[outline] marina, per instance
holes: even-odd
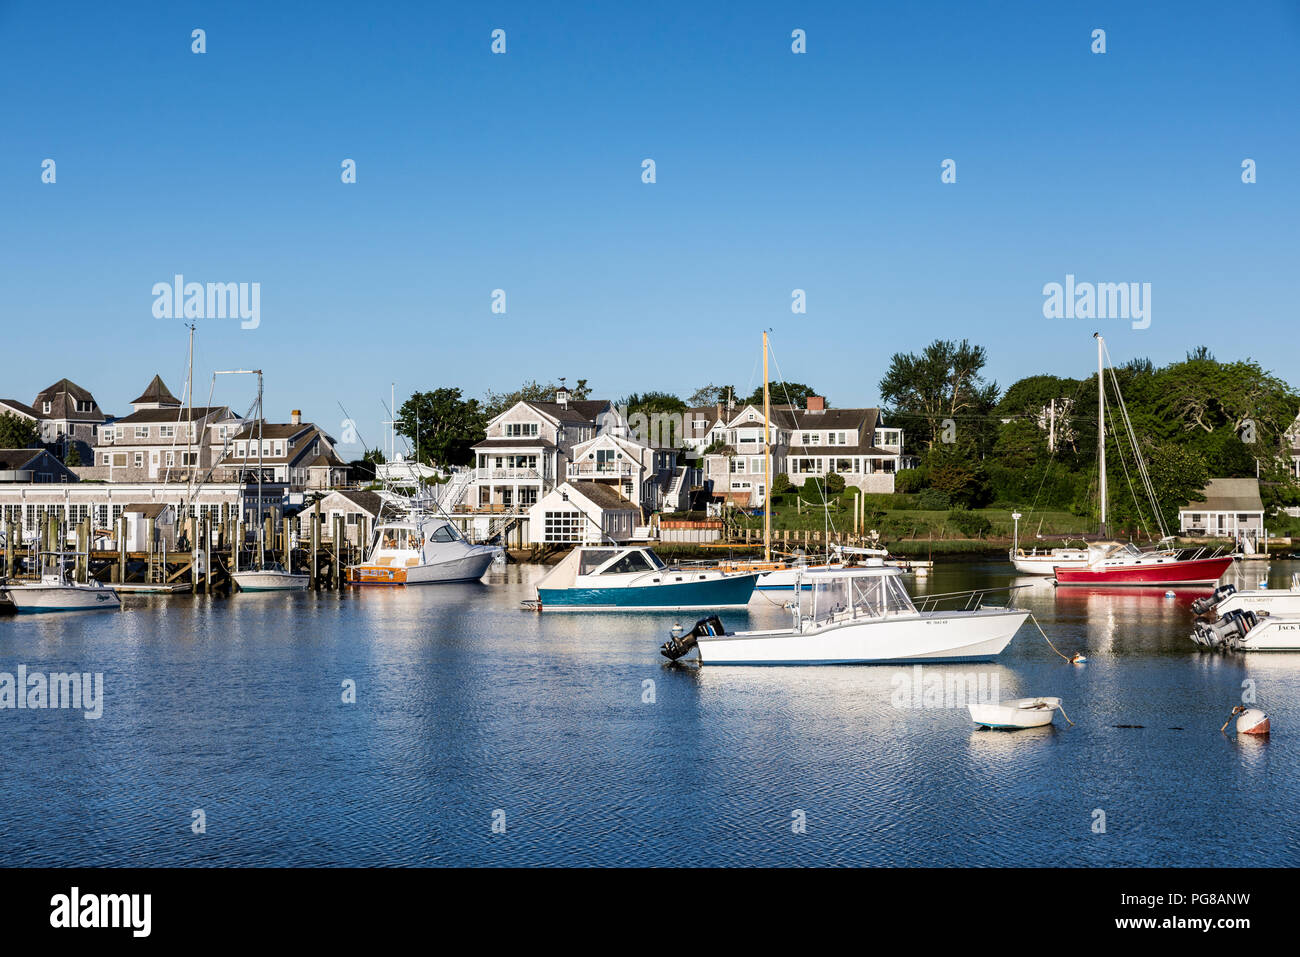
[[[1207,656],[1187,641],[1193,599],[1203,594],[1027,587],[1016,592],[1060,649],[1087,652],[1086,666],[1066,665],[1027,625],[993,663],[922,665],[941,692],[909,691],[913,666],[741,668],[669,664],[657,652],[676,612],[548,616],[519,612],[549,569],[513,563],[489,569],[482,582],[419,588],[357,588],[234,597],[125,595],[118,615],[10,616],[0,626],[8,657],[53,672],[72,654],[85,670],[105,673],[102,719],[57,715],[8,725],[9,761],[0,776],[0,826],[16,837],[10,852],[33,864],[55,864],[73,854],[89,865],[131,859],[148,865],[708,864],[1013,865],[1029,857],[1044,865],[1144,866],[1175,858],[1184,865],[1218,866],[1249,844],[1256,866],[1292,864],[1300,832],[1284,802],[1240,801],[1232,814],[1208,819],[1204,809],[1267,784],[1285,794],[1299,788],[1300,653]],[[974,699],[946,699],[943,688],[968,687],[978,674],[995,687],[997,700],[1059,695],[1074,723],[1007,732],[978,730],[967,709]],[[1006,562],[938,562],[925,582],[906,582],[918,603],[928,595],[1017,584]],[[1273,724],[1271,737],[1233,743],[1218,732],[1248,678]],[[756,596],[746,611],[727,613],[736,628],[759,630],[786,627],[790,612]],[[40,782],[86,773],[87,753],[96,779],[90,788],[39,790],[41,815],[28,813]],[[201,842],[174,839],[195,806],[206,809],[210,828]],[[1096,836],[1087,826],[1094,808],[1107,807],[1118,840]],[[513,836],[503,843],[482,823],[503,807]],[[1272,586],[1283,588],[1300,564],[1280,560],[1268,571]],[[809,833],[793,840],[787,824],[792,807],[808,811]],[[357,704],[340,704],[342,680],[356,681]]]

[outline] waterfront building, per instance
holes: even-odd
[[[1258,480],[1253,478],[1216,478],[1210,480],[1202,492],[1205,501],[1188,503],[1179,509],[1179,528],[1182,535],[1193,537],[1229,538],[1239,543],[1250,553],[1255,550],[1264,534],[1264,520],[1265,512],[1261,499]]]
[[[565,481],[547,493],[530,508],[524,540],[536,544],[592,544],[623,543],[633,540],[641,517],[641,508],[620,493],[614,484],[591,481]]]
[[[30,407],[38,425],[40,442],[48,446],[58,446],[57,454],[66,463],[74,448],[81,462],[89,463],[99,426],[108,418],[89,391],[64,377],[39,393]]]
[[[784,472],[796,487],[811,478],[822,478],[831,473],[841,474],[847,484],[868,492],[893,493],[894,479],[903,462],[903,430],[886,426],[879,408],[827,409],[823,397],[809,396],[803,409],[790,405],[771,406],[771,476]],[[764,419],[762,408],[751,403],[738,410],[715,434],[727,445],[722,451],[705,455],[704,476],[716,495],[741,507],[759,508],[765,500]]]

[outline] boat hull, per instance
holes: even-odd
[[[1012,701],[986,704],[970,704],[968,709],[973,722],[984,727],[1001,730],[1011,730],[1046,726],[1052,723],[1055,712],[1060,705],[1060,698],[1039,698],[1037,699],[1016,699]]]
[[[702,610],[746,607],[753,593],[758,573],[711,578],[703,581],[673,582],[650,585],[601,588],[578,586],[560,589],[538,588],[538,595],[543,610],[570,611],[687,610]]]
[[[1012,562],[1017,571],[1022,574],[1052,576],[1058,567],[1077,568],[1086,567],[1088,560],[1086,554],[1076,557],[1064,558],[1047,554],[1028,555],[1018,554],[1012,557]]]
[[[349,567],[348,580],[351,585],[403,585],[440,584],[475,581],[481,579],[496,558],[496,550],[492,549],[479,554],[471,554],[459,559],[435,564],[400,567],[366,564]]]
[[[828,625],[803,632],[746,632],[696,639],[701,663],[717,665],[789,665],[985,661],[993,659],[1005,649],[1029,614],[1026,610],[993,608],[969,612],[937,612]]]
[[[1282,617],[1300,617],[1300,592],[1288,590],[1284,591],[1253,590],[1236,592],[1214,607],[1215,613],[1220,617],[1234,610],[1248,610],[1260,614],[1266,614]]]
[[[1185,560],[1165,560],[1118,565],[1100,565],[1078,568],[1060,566],[1056,570],[1056,584],[1065,586],[1084,585],[1175,585],[1212,584],[1218,581],[1232,564],[1232,557],[1222,557]]]
[[[252,592],[269,591],[289,591],[304,590],[309,587],[310,576],[304,573],[250,571],[233,573],[232,578],[242,591]]]
[[[1300,618],[1266,618],[1254,626],[1235,646],[1235,650],[1246,651],[1278,651],[1293,652],[1300,651]]]
[[[121,607],[120,598],[111,588],[78,588],[67,586],[28,585],[8,587],[8,597],[16,612],[20,614],[104,610],[117,610]]]

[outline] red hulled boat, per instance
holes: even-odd
[[[1234,561],[1230,555],[1181,559],[1176,551],[1143,552],[1131,544],[1112,547],[1096,555],[1086,566],[1078,567],[1059,566],[1055,569],[1056,585],[1122,585],[1145,586],[1206,585],[1216,583]]]

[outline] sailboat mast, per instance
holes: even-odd
[[[763,390],[764,402],[764,562],[771,561],[771,512],[770,508],[771,492],[771,446],[770,423],[770,397],[768,359],[768,334],[765,330],[763,334],[763,360],[764,382]]]
[[[257,404],[258,426],[258,476],[257,509],[259,552],[259,570],[265,569],[264,550],[264,529],[262,485],[263,479],[263,399],[263,380],[261,370],[257,370],[258,386]]]
[[[187,430],[186,457],[188,466],[186,504],[187,520],[195,509],[193,483],[196,459],[193,454],[193,370],[194,339],[195,324],[190,324],[187,384],[188,425]],[[198,536],[194,534],[192,544],[192,568],[197,567],[198,545]]]
[[[1105,436],[1105,427],[1104,342],[1099,333],[1095,333],[1098,344],[1098,447],[1099,473],[1100,523],[1100,533],[1104,538],[1107,533],[1107,503],[1108,499]]]

